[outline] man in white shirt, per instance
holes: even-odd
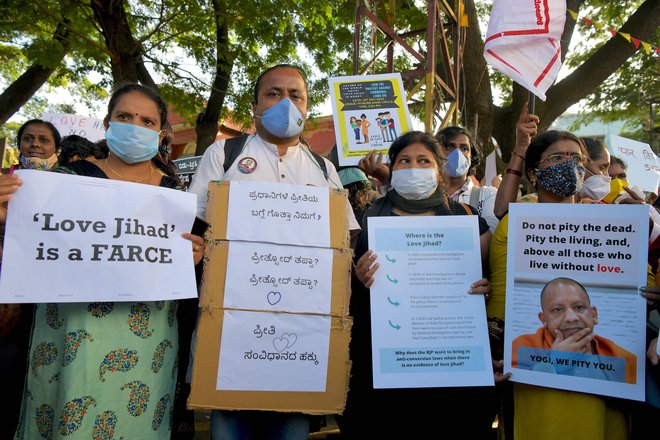
[[[218,180],[238,180],[275,182],[304,185],[322,186],[343,189],[340,178],[331,162],[325,159],[327,172],[326,176],[309,149],[299,141],[307,113],[307,84],[301,72],[293,66],[279,65],[265,71],[257,81],[255,88],[255,99],[253,106],[256,134],[248,137],[241,151],[226,173],[223,167],[225,160],[225,140],[219,140],[208,147],[200,161],[189,190],[198,196],[198,216],[205,219],[208,182]],[[280,121],[264,113],[276,105]],[[359,227],[355,218],[349,218],[349,229],[359,231]],[[268,126],[274,131],[280,130],[279,134],[273,134],[264,125]],[[269,126],[277,124],[277,128]]]
[[[298,68],[290,65],[277,65],[263,72],[256,82],[253,109],[256,134],[248,137],[236,159],[224,172],[225,140],[218,141],[208,147],[200,161],[189,190],[198,196],[198,216],[205,219],[206,211],[208,182],[219,180],[244,180],[320,186],[343,189],[340,178],[331,162],[324,158],[326,173],[313,154],[300,140],[307,114],[307,83],[303,74]],[[309,433],[310,425],[308,416],[303,414],[262,411],[239,411],[213,410],[211,422],[212,439],[250,439],[264,433],[270,438],[307,440]],[[349,227],[352,237],[357,235],[360,228],[349,206]]]

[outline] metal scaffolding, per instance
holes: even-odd
[[[413,57],[416,62],[414,70],[400,72],[407,92],[407,101],[413,105],[423,105],[425,130],[433,134],[440,128],[450,125],[457,125],[460,117],[459,109],[461,62],[466,36],[465,28],[467,24],[461,0],[426,0],[428,20],[426,28],[402,33],[396,32],[396,0],[357,0],[355,19],[353,74],[382,73],[373,71],[377,61],[386,51],[386,73],[393,73],[395,45],[400,46],[406,56]],[[372,58],[365,65],[360,66],[363,32],[367,20],[371,25],[372,34],[371,42]],[[420,40],[425,45],[416,51],[406,40],[414,37]],[[379,42],[375,32],[382,34],[384,38]],[[423,100],[416,98],[423,93]]]

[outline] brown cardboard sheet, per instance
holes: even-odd
[[[333,249],[331,301],[329,315],[316,315],[330,317],[330,335],[328,347],[328,368],[326,372],[325,392],[226,390],[216,390],[224,318],[225,312],[231,310],[224,308],[224,293],[230,244],[226,239],[230,182],[209,182],[209,200],[206,219],[210,226],[206,233],[205,265],[200,295],[201,312],[198,324],[195,357],[193,368],[191,390],[188,400],[188,408],[197,409],[264,410],[286,412],[300,412],[310,414],[340,414],[344,410],[348,388],[348,380],[351,366],[348,351],[352,322],[349,311],[352,254],[349,243],[346,191],[329,189],[330,237],[329,247]],[[293,313],[264,310],[247,310],[254,313],[272,314],[277,313],[293,315]]]
[[[325,392],[225,391],[216,390],[216,386],[224,310],[207,308],[203,309],[198,326],[197,345],[190,396],[188,400],[188,409],[199,409],[268,410],[283,412],[300,412],[310,414],[341,414],[345,406],[350,368],[348,350],[352,321],[350,317],[333,317],[331,325],[326,390]]]

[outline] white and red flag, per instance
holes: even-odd
[[[554,83],[561,66],[561,49],[560,38],[564,29],[566,10],[566,0],[494,0],[485,43],[484,56],[489,64],[545,101],[545,92]]]

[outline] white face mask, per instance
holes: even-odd
[[[432,195],[436,190],[438,185],[436,168],[408,168],[410,169],[394,170],[392,173],[391,184],[394,190],[400,195],[406,199],[411,200],[420,200],[425,199]]]
[[[600,201],[611,191],[610,184],[611,179],[609,176],[601,175],[593,175],[584,181],[579,193],[581,198],[589,198],[596,201]]]

